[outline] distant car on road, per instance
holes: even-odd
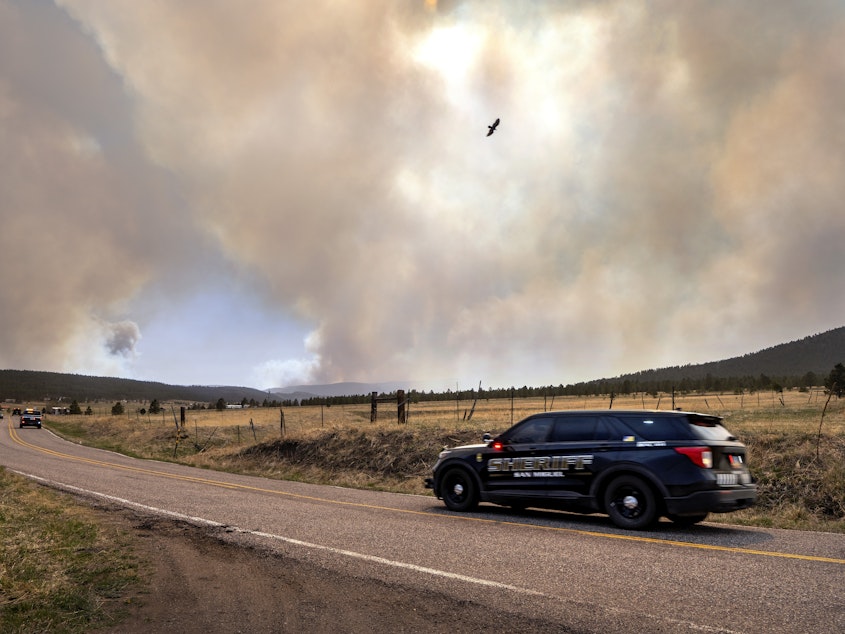
[[[29,408],[21,412],[19,424],[20,428],[27,426],[31,426],[39,428],[42,428],[42,414],[40,411]]]
[[[617,526],[628,529],[646,529],[664,515],[679,525],[691,525],[704,520],[710,512],[729,512],[753,506],[758,492],[746,465],[746,447],[722,425],[720,417],[680,411],[601,410],[546,412],[529,416],[495,438],[486,433],[482,444],[443,449],[425,485],[452,511],[471,511],[482,501],[523,509],[528,507],[551,508],[587,513],[606,513]]]

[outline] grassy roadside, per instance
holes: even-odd
[[[125,611],[124,592],[140,582],[140,564],[133,551],[131,534],[122,531],[83,505],[74,503],[68,498],[0,468],[0,631],[7,633],[54,632],[86,632],[118,623]]]

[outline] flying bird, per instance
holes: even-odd
[[[489,131],[488,132],[486,136],[491,136],[495,131],[500,122],[500,118],[497,118],[493,124],[488,126]]]

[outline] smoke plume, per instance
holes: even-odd
[[[845,174],[845,8],[838,2],[509,2],[505,1],[248,3],[58,0],[56,5],[0,0],[0,160],[0,195],[1,365],[130,373],[145,323],[167,309],[165,299],[202,285],[205,271],[226,271],[231,279],[247,280],[257,303],[309,325],[310,332],[299,359],[279,358],[271,349],[253,365],[268,382],[464,378],[492,385],[564,383],[664,365],[705,361],[744,353],[842,325]],[[502,125],[488,139],[487,126],[499,116]]]

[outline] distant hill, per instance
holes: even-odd
[[[252,388],[229,386],[179,386],[120,378],[90,376],[26,370],[8,370],[0,370],[0,400],[11,399],[22,402],[30,401],[61,400],[84,402],[130,400],[145,401],[158,400],[215,403],[221,398],[230,403],[240,403],[244,398],[261,402],[271,396],[266,392]]]
[[[318,385],[301,385],[273,388],[269,390],[272,394],[285,397],[287,399],[319,398],[345,396],[369,395],[373,392],[384,393],[390,393],[400,390],[422,389],[419,385],[411,381],[391,381],[389,382],[368,383],[356,382],[346,382]]]
[[[845,363],[845,326],[826,332],[737,357],[694,365],[677,366],[643,371],[622,376],[618,379],[635,379],[639,381],[679,381],[686,378],[696,380],[705,378],[709,375],[715,378],[724,378],[766,375],[770,377],[800,377],[812,372],[822,379],[826,377],[837,363]]]

